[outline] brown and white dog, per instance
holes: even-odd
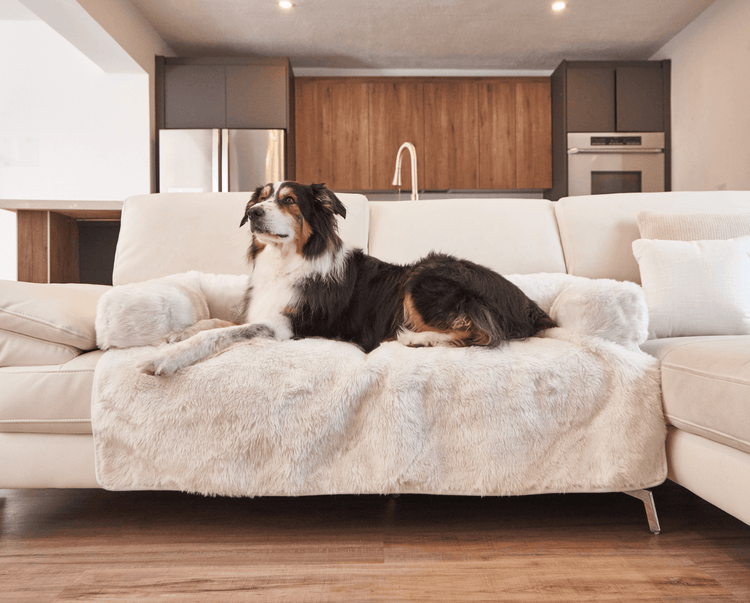
[[[305,185],[293,182],[278,182],[259,187],[251,196],[240,225],[250,222],[251,238],[248,254],[250,281],[241,307],[242,324],[233,325],[210,318],[170,337],[171,345],[162,346],[142,366],[143,371],[155,375],[170,375],[235,343],[257,337],[281,339],[321,337],[350,342],[369,352],[385,341],[396,340],[408,346],[497,346],[511,339],[524,339],[557,325],[539,306],[508,280],[484,266],[435,252],[410,265],[391,265],[345,245],[337,234],[336,214],[345,217],[347,211],[336,195],[321,184]]]

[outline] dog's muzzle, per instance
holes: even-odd
[[[255,233],[267,234],[279,237],[280,238],[287,238],[288,234],[280,234],[272,232],[265,223],[265,220],[267,216],[265,209],[259,206],[254,206],[248,211],[248,215],[251,225],[251,231]]]

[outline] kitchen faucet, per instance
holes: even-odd
[[[399,149],[397,155],[395,175],[392,184],[400,188],[402,184],[401,177],[401,168],[402,154],[405,148],[409,150],[411,161],[411,174],[412,190],[410,200],[418,200],[417,169],[417,158],[415,146],[409,142],[404,142]]]

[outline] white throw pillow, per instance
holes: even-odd
[[[649,311],[649,338],[686,336],[750,334],[750,236],[727,240],[677,241],[640,239],[633,242],[633,252],[639,264],[642,284]]]

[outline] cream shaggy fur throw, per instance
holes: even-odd
[[[234,346],[167,379],[139,373],[138,361],[154,347],[109,350],[97,364],[92,405],[97,477],[102,487],[115,490],[164,489],[233,496],[401,493],[484,495],[515,495],[550,492],[626,491],[657,485],[666,478],[665,429],[662,413],[658,361],[637,349],[648,327],[642,293],[636,285],[558,275],[523,275],[510,278],[558,319],[561,328],[548,330],[544,336],[510,343],[500,348],[407,348],[396,342],[386,343],[367,355],[351,344],[320,339],[291,341],[253,340]]]

